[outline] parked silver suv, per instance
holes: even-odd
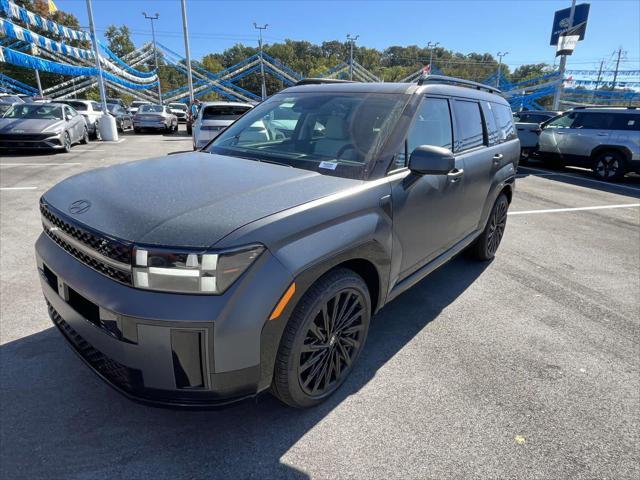
[[[630,171],[640,172],[640,112],[634,107],[578,107],[542,125],[542,130],[540,134],[538,155],[544,159],[558,162],[563,165],[590,167],[598,178],[609,181],[619,180]]]

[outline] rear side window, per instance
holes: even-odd
[[[203,111],[202,116],[203,120],[234,120],[238,118],[247,111],[250,110],[250,107],[244,106],[206,106]]]
[[[499,135],[501,141],[508,141],[517,138],[517,136],[513,122],[513,116],[510,107],[501,104],[493,103],[492,108],[498,129]]]
[[[582,113],[577,113],[574,121],[571,128],[592,129],[610,129],[613,116],[609,113],[591,113],[584,112]]]
[[[484,139],[483,124],[479,104],[476,102],[460,100],[454,100],[454,106],[458,135],[456,142],[456,151],[462,151],[483,145]]]
[[[613,117],[611,129],[616,130],[640,131],[640,114],[614,114]]]

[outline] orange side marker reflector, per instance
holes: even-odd
[[[295,292],[295,281],[289,287],[280,300],[274,309],[268,320],[273,320],[279,317],[285,308]]]

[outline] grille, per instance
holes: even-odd
[[[39,133],[33,134],[17,134],[14,133],[10,134],[0,134],[0,141],[14,141],[18,142],[23,141],[33,141],[44,140],[54,135],[51,134],[43,134]]]
[[[133,392],[143,386],[142,374],[139,370],[130,368],[123,365],[105,355],[96,349],[91,345],[70,326],[58,313],[47,300],[48,311],[53,322],[74,348],[89,364],[93,368],[107,380],[123,390],[129,392]]]
[[[41,204],[41,212],[43,217],[60,230],[97,253],[109,258],[128,265],[131,263],[131,247],[111,239],[100,236],[78,227],[62,219],[50,211],[45,204]],[[98,259],[77,248],[55,233],[45,227],[44,230],[47,235],[62,248],[77,259],[95,270],[117,281],[130,285],[132,284],[132,277],[130,272],[121,270]]]

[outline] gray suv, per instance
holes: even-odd
[[[520,149],[508,103],[490,87],[445,77],[427,77],[414,84],[343,83],[309,80],[276,94],[241,117],[200,151],[117,165],[79,174],[58,184],[42,195],[40,206],[44,230],[35,244],[41,283],[52,321],[80,356],[103,379],[130,398],[151,404],[200,407],[229,403],[269,390],[290,406],[310,407],[329,397],[344,381],[364,347],[372,314],[463,250],[482,261],[493,259],[504,232]]]
[[[587,167],[592,169],[596,177],[608,181],[620,180],[629,171],[640,172],[640,113],[635,107],[605,108],[592,107],[584,108],[578,107],[543,124],[538,143],[539,147],[537,155],[550,162],[563,165]]]

